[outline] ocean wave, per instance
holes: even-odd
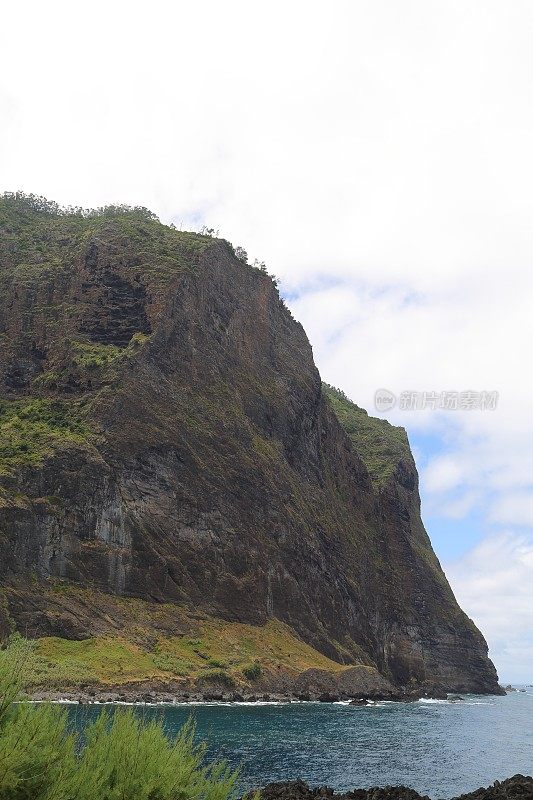
[[[431,704],[446,704],[450,702],[448,699],[426,698],[421,698],[416,702],[420,703]]]

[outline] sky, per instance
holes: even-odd
[[[4,4],[0,34],[0,190],[31,191],[62,203],[92,207],[110,203],[142,205],[186,230],[207,224],[260,260],[279,278],[283,296],[308,333],[322,377],[373,413],[375,392],[499,392],[494,410],[403,410],[397,406],[380,415],[407,428],[420,473],[423,516],[437,553],[462,606],[484,632],[502,681],[533,682],[533,379],[531,375],[533,272],[533,3],[484,0],[348,0],[272,2],[99,2],[83,5],[52,0]]]

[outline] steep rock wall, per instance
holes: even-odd
[[[3,399],[3,443],[0,447],[0,575],[4,586],[18,589],[11,611],[19,626],[32,635],[88,635],[91,618],[80,619],[78,631],[35,601],[35,584],[58,578],[114,594],[189,605],[225,619],[260,624],[274,616],[291,626],[307,643],[341,663],[372,665],[397,685],[438,685],[453,690],[495,691],[498,682],[482,635],[458,607],[421,522],[416,469],[404,434],[381,453],[382,472],[373,459],[379,448],[381,425],[336,392],[322,386],[305,332],[283,304],[270,277],[238,260],[227,242],[176,232],[139,213],[85,219],[24,210],[7,205],[0,214],[0,389]],[[359,431],[374,424],[376,445],[361,444]],[[24,586],[34,585],[25,604]]]

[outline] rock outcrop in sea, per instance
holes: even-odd
[[[407,787],[402,786],[388,787],[375,787],[368,789],[357,789],[343,793],[337,793],[326,787],[310,788],[303,780],[288,782],[272,783],[260,791],[261,800],[415,800],[430,800],[427,795],[421,795],[417,792]],[[531,800],[533,796],[533,778],[520,775],[516,775],[503,781],[497,781],[491,786],[487,788],[481,788],[470,793],[464,794],[452,800]]]

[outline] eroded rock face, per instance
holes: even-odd
[[[32,623],[32,603],[20,601],[25,583],[60,578],[108,592],[195,606],[225,619],[260,624],[275,616],[290,625],[306,642],[341,663],[372,666],[387,685],[441,687],[457,691],[498,692],[497,677],[481,633],[458,607],[420,520],[417,472],[407,444],[380,485],[373,480],[353,438],[343,428],[320,381],[305,332],[287,310],[269,276],[239,261],[227,243],[173,231],[148,218],[130,216],[79,221],[26,215],[22,232],[17,211],[0,209],[0,278],[0,392],[9,404],[37,397],[74,409],[86,428],[42,445],[38,454],[7,462],[0,477],[0,572],[5,589],[17,585],[14,619],[34,635],[50,632]],[[79,625],[90,634],[90,616]]]

